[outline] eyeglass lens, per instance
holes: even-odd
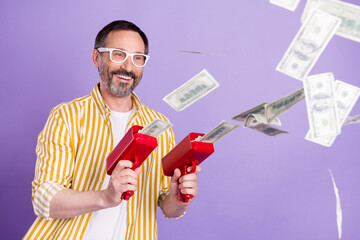
[[[111,56],[113,61],[118,62],[123,62],[125,59],[128,53],[116,50],[113,50]],[[137,66],[143,66],[145,64],[146,58],[145,56],[136,54],[132,56],[131,55],[133,63]]]

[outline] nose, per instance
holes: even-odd
[[[121,62],[121,67],[125,70],[129,72],[132,71],[133,66],[130,55],[122,64]]]

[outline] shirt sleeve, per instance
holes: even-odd
[[[39,135],[36,150],[37,158],[36,163],[34,180],[32,183],[32,201],[35,214],[40,217],[50,219],[50,202],[57,192],[65,188],[71,188],[72,174],[74,166],[74,155],[71,146],[70,134],[64,120],[61,116],[59,109],[55,110],[52,110],[43,130]]]

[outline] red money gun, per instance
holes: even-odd
[[[162,159],[163,171],[166,176],[172,176],[176,168],[179,168],[181,172],[181,175],[184,175],[195,172],[196,168],[196,165],[198,165],[214,152],[214,148],[212,143],[193,141],[200,136],[205,136],[201,133],[190,133],[178,144]],[[184,202],[188,202],[193,196],[189,194],[183,194],[179,191],[180,199]],[[189,172],[188,167],[193,167]]]
[[[134,164],[131,169],[133,170],[140,166],[156,147],[158,146],[157,139],[154,137],[139,133],[137,132],[143,128],[142,126],[134,125],[129,130],[117,145],[106,159],[107,169],[107,174],[111,175],[118,162],[121,160],[131,160]],[[127,200],[134,194],[134,191],[127,191],[122,194],[122,199]]]

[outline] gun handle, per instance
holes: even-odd
[[[182,166],[180,170],[181,170],[181,176],[195,172],[196,168],[196,165],[195,160],[192,160],[191,163],[192,169],[189,173],[187,169],[188,167],[188,165],[186,165]],[[179,192],[180,200],[182,200],[184,202],[189,202],[190,199],[193,198],[193,195],[189,194],[182,194],[179,188]]]
[[[121,197],[124,200],[129,200],[131,196],[132,197],[134,195],[134,191],[133,191],[127,190],[129,191],[124,192]],[[134,164],[132,168],[130,169],[135,170],[138,166],[139,168],[138,164],[139,166],[139,158],[137,154],[135,152],[135,156],[133,162],[134,160]]]

